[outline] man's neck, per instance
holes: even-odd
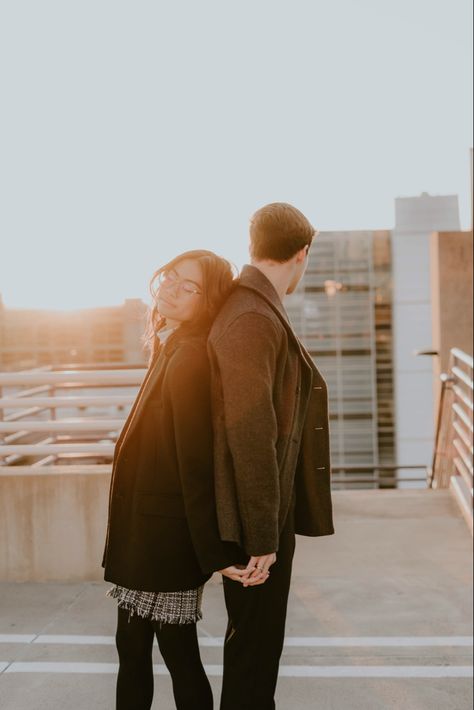
[[[251,260],[250,264],[260,270],[273,285],[283,304],[283,302],[286,295],[292,279],[292,273],[289,269],[287,264],[270,261],[257,261]]]

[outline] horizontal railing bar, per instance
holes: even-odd
[[[14,453],[5,457],[4,456],[3,465],[8,467],[15,463],[15,462],[24,458],[24,455],[20,453]],[[35,447],[45,445],[54,445],[56,439],[53,437],[47,437],[42,439],[34,445]],[[17,444],[15,445],[10,445],[10,448],[16,449],[22,445]],[[5,444],[0,445],[0,449],[6,448]],[[0,461],[2,457],[1,450],[0,453]]]
[[[471,455],[474,454],[474,449],[472,441],[466,431],[460,426],[459,422],[455,420],[453,423],[453,427],[456,432],[463,442],[466,448],[470,451]]]
[[[464,405],[472,411],[474,408],[473,402],[461,388],[459,385],[453,385],[452,389],[456,397],[462,401]]]
[[[465,412],[460,405],[454,403],[452,406],[453,411],[464,423],[471,432],[473,432],[473,423]]]
[[[426,483],[426,477],[412,477],[408,478],[400,477],[389,477],[381,479],[368,477],[366,478],[361,478],[351,477],[341,478],[333,476],[330,481],[333,483],[368,483],[376,485],[380,485],[382,483],[388,483],[419,482]]]
[[[75,370],[60,372],[38,372],[16,373],[0,373],[0,385],[9,386],[44,384],[52,385],[66,383],[78,382],[86,384],[121,385],[140,385],[147,370],[111,370],[79,371]]]
[[[422,469],[426,470],[427,466],[423,464],[390,465],[386,464],[377,465],[371,464],[360,464],[358,465],[340,465],[332,466],[331,469],[333,472],[342,471],[353,471],[382,470],[394,471],[395,470],[403,470],[407,469],[411,470]]]
[[[28,397],[32,395],[39,394],[44,392],[48,392],[52,389],[49,385],[45,385],[22,390],[14,394],[15,398],[19,398]]]
[[[473,473],[473,468],[471,459],[468,452],[464,448],[460,439],[453,439],[453,445],[466,467],[469,472],[470,470],[471,476]]]
[[[20,400],[14,397],[8,397],[0,398],[0,409],[22,408],[27,404],[31,406],[46,408],[67,408],[105,406],[118,406],[132,404],[134,400],[134,395],[105,395],[103,396],[76,396],[38,397],[31,397],[26,400]]]
[[[43,467],[35,468],[30,465],[28,466],[22,465],[10,467],[0,467],[0,476],[26,476],[63,475],[67,474],[74,475],[80,475],[84,474],[88,475],[107,474],[111,473],[112,467],[112,463],[102,464],[88,464],[86,465],[82,464],[70,464],[46,465]]]
[[[458,457],[454,457],[454,464],[455,468],[460,476],[466,484],[470,492],[471,496],[473,495],[473,477],[471,473],[466,469],[462,460]]]
[[[82,451],[81,453],[74,451],[74,447],[71,447],[71,451],[64,451],[58,454],[55,454],[57,461],[69,461],[73,459],[89,459],[93,456],[96,456],[96,454],[93,454]],[[105,443],[102,439],[100,443]],[[107,454],[104,455],[107,456]]]
[[[6,445],[0,444],[0,457],[12,454],[17,454],[33,456],[47,455],[57,453],[94,453],[106,455],[113,455],[115,447],[113,443],[71,443],[60,444],[56,443],[47,445],[38,444]]]
[[[461,361],[465,364],[472,369],[474,366],[474,361],[473,357],[458,348],[451,348],[451,352],[454,358]]]
[[[22,428],[30,432],[74,432],[78,431],[82,432],[91,431],[115,431],[122,428],[125,419],[98,419],[86,418],[82,421],[68,421],[67,419],[59,420],[31,421],[22,421]],[[13,422],[0,422],[0,433],[17,432],[19,427]]]
[[[143,370],[145,366],[143,362],[139,363],[96,362],[82,363],[78,363],[70,362],[72,363],[59,364],[54,366],[54,371],[77,370],[83,371],[96,370],[123,370],[128,369]]]
[[[472,390],[473,388],[473,380],[463,371],[458,367],[453,365],[452,372],[457,378],[463,382]]]

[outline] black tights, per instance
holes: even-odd
[[[152,704],[154,683],[153,674],[152,651],[154,637],[156,633],[159,648],[172,679],[174,696],[177,710],[212,710],[213,704],[212,691],[201,661],[197,636],[196,624],[163,624],[140,617],[135,614],[129,618],[129,612],[119,607],[116,637],[116,643],[119,656],[119,669],[117,681],[116,710],[150,710]]]

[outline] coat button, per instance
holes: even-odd
[[[315,427],[315,431],[323,430],[325,428],[321,427]]]

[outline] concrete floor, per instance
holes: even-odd
[[[283,654],[277,698],[278,710],[466,710],[472,706],[472,538],[448,491],[399,491],[335,492],[336,535],[319,539],[298,538],[287,628],[287,645]],[[0,583],[0,709],[5,710],[113,710],[116,653],[114,645],[115,601],[105,597],[107,583]],[[225,616],[220,579],[216,576],[205,588],[204,619],[200,625],[203,661],[208,667],[215,698],[219,696],[222,648],[216,640],[224,634]],[[160,674],[162,662],[157,649],[154,710],[173,710],[169,677]],[[39,667],[33,663],[51,664]]]

